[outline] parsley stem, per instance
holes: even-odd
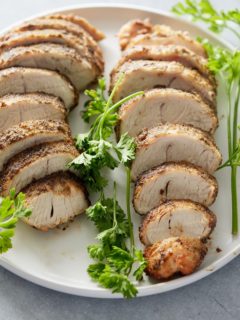
[[[130,188],[131,184],[131,171],[129,167],[127,165],[126,167],[126,198],[127,216],[129,225],[130,243],[131,248],[131,252],[134,256],[135,246],[134,235],[133,230],[133,226],[131,216],[131,206],[130,208],[131,200],[131,192]]]
[[[237,188],[237,167],[236,165],[232,165],[231,168],[231,182],[232,200],[232,234],[235,235],[238,233],[238,207]]]

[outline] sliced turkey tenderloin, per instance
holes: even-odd
[[[144,90],[156,88],[171,88],[178,89],[189,92],[196,92],[202,97],[205,102],[215,106],[216,101],[216,88],[212,83],[195,71],[185,67],[177,62],[154,61],[146,60],[138,60],[134,61],[130,61],[126,62],[117,69],[112,72],[111,87],[112,89],[121,74],[124,74],[124,77],[116,90],[114,97],[114,101],[117,101],[129,95],[130,94],[140,90]]]
[[[31,120],[29,121],[25,121],[2,132],[0,132],[0,172],[3,168],[3,165],[11,158],[20,152],[24,150],[32,147],[42,143],[48,142],[65,141],[67,142],[72,141],[71,134],[69,126],[65,123],[60,121],[46,120]]]
[[[32,211],[30,218],[24,218],[24,222],[42,231],[47,231],[59,225],[69,222],[76,216],[84,212],[89,205],[88,195],[84,187],[78,179],[72,174],[59,172],[34,182],[22,190],[24,191],[26,198],[26,204]]]
[[[196,54],[202,57],[207,57],[205,50],[201,44],[189,36],[189,33],[185,31],[174,30],[168,26],[162,25],[154,25],[151,32],[142,35],[140,34],[130,40],[126,48],[129,48],[137,45],[146,46],[157,46],[178,45],[186,48],[192,51]]]
[[[154,89],[145,91],[144,95],[135,97],[122,105],[119,111],[119,121],[116,130],[118,138],[122,134],[126,132],[133,137],[137,135],[145,128],[150,129],[159,124],[172,123],[176,123],[194,126],[210,133],[214,133],[218,125],[218,120],[215,112],[209,105],[205,103],[199,95],[190,93],[174,89],[169,88],[165,89]]]
[[[166,162],[178,162],[185,161],[201,167],[209,173],[213,173],[218,168],[222,161],[222,157],[211,136],[201,130],[192,127],[175,124],[166,124],[151,129],[139,135],[137,139],[137,144],[136,157],[132,163],[131,172],[132,178],[134,181],[145,171],[160,165]]]
[[[209,79],[215,84],[215,80],[213,76],[210,72],[207,66],[207,59],[199,56],[187,48],[175,45],[170,45],[168,46],[136,46],[128,49],[123,52],[123,56],[118,63],[116,69],[121,65],[127,61],[132,60],[145,60],[168,61],[175,61],[180,63],[186,67],[196,70],[203,76]]]
[[[0,98],[0,131],[3,131],[13,126],[25,121],[32,120],[60,120],[64,121],[66,117],[66,113],[65,106],[59,98],[52,96],[44,94],[38,93],[32,93],[28,94],[19,94],[7,95]]]
[[[24,67],[39,68],[57,71],[61,74],[68,78],[78,91],[84,88],[95,80],[97,76],[96,70],[92,66],[87,59],[83,58],[76,50],[63,45],[55,44],[51,44],[38,44],[25,47],[23,46],[13,48],[0,54],[0,69],[3,69],[11,67]]]
[[[15,67],[5,69],[0,71],[0,97],[8,94],[39,93],[44,93],[58,97],[64,102],[66,109],[70,109],[76,105],[78,101],[78,95],[74,88],[68,80],[57,72],[43,69],[31,68]]]
[[[192,273],[199,267],[205,256],[207,252],[207,246],[200,240],[196,238],[184,237],[172,237],[155,243],[152,245],[145,248],[144,255],[147,262],[147,266],[145,271],[149,276],[154,278],[158,280],[165,280],[169,279],[175,275],[179,274],[183,275],[187,275]]]
[[[139,232],[139,236],[142,243],[147,246],[153,244],[158,241],[173,237],[184,236],[205,240],[209,237],[216,225],[216,217],[214,213],[204,206],[192,201],[182,200],[172,200],[164,203],[152,210],[143,221]]]
[[[27,46],[35,44],[44,43],[50,43],[61,44],[67,46],[76,50],[80,54],[82,58],[87,59],[91,63],[95,73],[100,75],[102,73],[104,65],[103,60],[102,53],[100,48],[94,40],[87,36],[83,34],[81,38],[76,36],[75,35],[63,30],[46,29],[42,30],[37,30],[29,31],[14,33],[10,33],[1,38],[0,47],[0,51],[1,53],[12,48],[20,46]]]
[[[145,214],[162,203],[167,200],[173,200],[182,199],[191,200],[207,206],[212,205],[216,198],[218,191],[218,185],[216,179],[200,168],[187,163],[173,163],[169,162],[148,171],[139,177],[136,183],[134,191],[133,204],[136,211],[141,214]]]
[[[0,178],[1,180],[1,185],[0,187],[1,195],[5,196],[9,194],[9,191],[13,188],[18,192],[33,181],[49,175],[55,172],[68,170],[68,163],[75,159],[79,154],[72,142],[60,142],[45,143],[25,150],[18,154],[10,160],[8,162],[4,167]]]
[[[68,21],[77,25],[84,29],[88,34],[92,36],[92,37],[95,41],[99,41],[105,38],[105,36],[100,30],[96,28],[85,19],[84,18],[77,15],[67,14],[55,13],[57,14],[48,15],[40,18],[43,19],[56,19],[60,20],[59,19],[63,20]]]

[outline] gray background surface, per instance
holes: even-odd
[[[19,278],[0,267],[0,320],[65,320],[90,320],[94,319],[103,320],[114,319],[129,320],[145,319],[184,320],[216,320],[240,320],[240,256],[224,268],[204,279],[191,285],[168,293],[142,298],[138,298],[131,301],[115,300],[98,300],[72,296],[56,292],[37,286]],[[10,24],[42,11],[75,4],[84,3],[80,0],[1,0],[0,17],[0,28],[6,27]],[[134,0],[122,1],[117,3],[129,3],[143,5],[168,11],[177,1],[173,0]],[[240,7],[240,0],[217,1],[211,0],[216,7],[228,9]],[[227,33],[223,35],[227,40],[232,41],[232,36]],[[95,0],[86,3],[99,2],[104,2]],[[114,1],[104,1],[113,4]]]

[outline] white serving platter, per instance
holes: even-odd
[[[96,231],[93,225],[83,215],[78,218],[64,231],[58,229],[45,233],[33,229],[22,223],[18,224],[13,243],[13,249],[0,257],[0,265],[14,273],[30,281],[42,286],[66,293],[90,297],[105,298],[120,298],[120,295],[113,294],[109,291],[101,288],[89,279],[86,269],[91,261],[88,257],[86,246],[95,242]],[[107,78],[111,69],[120,57],[120,52],[116,35],[120,27],[130,19],[142,18],[150,18],[152,22],[170,25],[175,29],[188,30],[192,36],[206,37],[214,43],[230,48],[232,47],[210,33],[192,24],[166,13],[151,9],[127,5],[119,5],[98,4],[94,5],[80,5],[76,7],[70,7],[50,12],[72,13],[83,16],[106,34],[106,39],[101,43],[106,63],[105,74]],[[218,220],[217,226],[212,236],[208,255],[197,272],[188,276],[161,283],[154,283],[145,278],[139,289],[139,296],[145,296],[164,292],[178,288],[194,282],[209,275],[229,262],[240,253],[240,238],[231,236],[231,203],[230,180],[230,172],[227,168],[216,173],[219,184],[219,194],[217,200],[212,209],[216,213]],[[218,96],[218,112],[220,124],[216,134],[216,140],[225,160],[227,156],[227,138],[225,108],[226,104],[222,96]],[[107,192],[111,195],[112,187],[111,178],[116,179],[119,185],[118,190],[118,200],[125,208],[125,179],[124,172],[120,169],[116,169],[109,177],[109,188]],[[80,105],[70,114],[69,121],[74,135],[79,132],[88,131],[88,126],[81,120],[80,113],[84,101],[81,97]],[[138,228],[141,218],[133,212],[136,242],[141,246],[138,240]],[[217,247],[223,251],[218,252]],[[14,26],[10,26],[5,32]]]

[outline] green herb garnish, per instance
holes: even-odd
[[[85,93],[90,99],[86,102],[83,114],[83,119],[87,122],[92,121],[89,133],[83,134],[79,134],[76,139],[76,146],[82,153],[68,165],[78,171],[82,179],[90,191],[100,191],[100,198],[95,204],[88,208],[86,212],[88,217],[95,225],[99,233],[97,236],[98,243],[88,246],[88,252],[90,256],[96,262],[88,267],[88,272],[91,278],[105,288],[111,289],[113,293],[121,293],[124,297],[129,298],[135,297],[138,291],[132,280],[139,281],[143,278],[143,272],[146,266],[146,262],[141,251],[136,249],[134,239],[133,229],[130,206],[130,163],[134,159],[136,146],[133,138],[124,133],[117,144],[111,137],[118,120],[117,110],[123,103],[136,96],[144,93],[138,92],[131,95],[114,104],[112,103],[112,99],[117,88],[123,77],[121,75],[108,99],[105,98],[104,92],[106,87],[104,79],[99,79],[97,90],[86,90]],[[102,171],[105,168],[114,169],[121,164],[125,167],[126,175],[126,199],[127,215],[119,205],[117,201],[116,188],[116,184],[114,181],[114,190],[112,198],[105,198],[103,190],[108,183]],[[127,246],[130,239],[130,247]]]
[[[8,249],[12,248],[12,239],[14,235],[14,231],[17,223],[20,218],[30,216],[32,211],[24,206],[25,196],[23,193],[20,193],[16,196],[14,189],[12,189],[9,196],[4,198],[0,198],[0,254],[1,254],[9,250]]]

